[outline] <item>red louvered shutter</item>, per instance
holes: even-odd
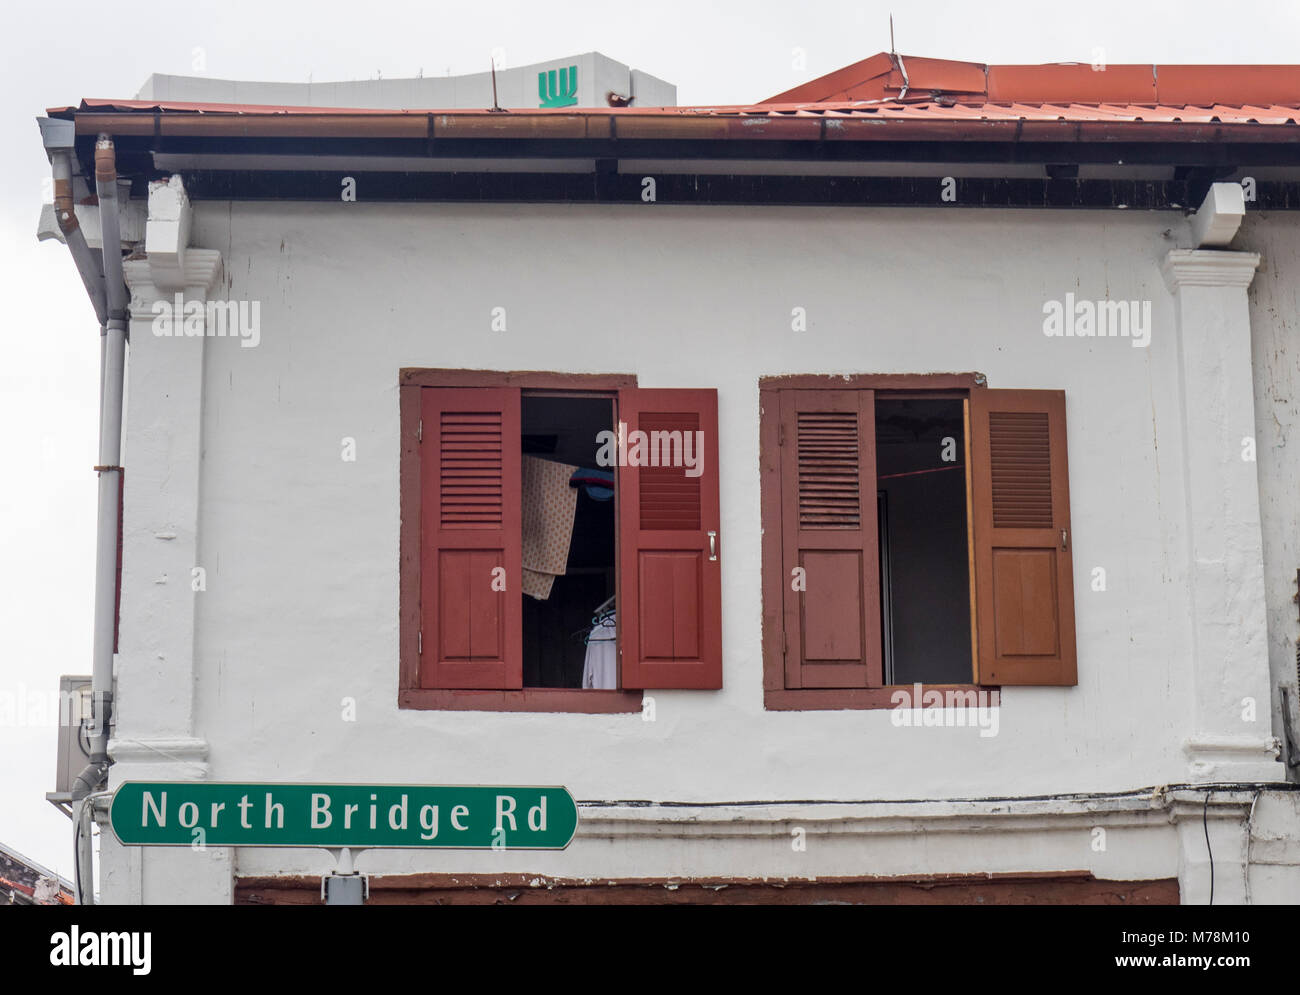
[[[874,390],[796,390],[780,391],[781,527],[786,688],[856,688],[882,685],[880,587],[877,521]]]
[[[620,465],[618,470],[619,562],[618,621],[620,636],[622,687],[638,689],[717,689],[722,687],[719,474],[716,390],[710,389],[622,389],[619,393],[619,419],[630,463],[637,459],[641,432],[650,449],[640,448],[640,457],[650,457],[650,465]],[[696,458],[698,471],[683,465],[660,465],[669,450]],[[684,451],[685,432],[699,443]]]
[[[1071,686],[1077,683],[1064,392],[1041,390],[976,390],[971,393],[972,486],[977,628],[977,682],[986,684]]]
[[[423,688],[518,689],[522,687],[520,392],[517,388],[425,388],[422,392],[422,451],[421,624],[420,681]]]

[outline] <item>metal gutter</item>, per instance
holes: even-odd
[[[77,135],[88,136],[108,131],[119,137],[206,138],[499,140],[654,141],[900,141],[1103,142],[1290,143],[1300,139],[1300,108],[1173,108],[1143,107],[1099,109],[1058,106],[1003,105],[987,108],[923,106],[805,107],[788,109],[701,109],[699,113],[648,113],[607,111],[578,113],[512,112],[494,114],[467,112],[266,112],[256,107],[240,113],[148,109],[124,111],[79,110],[71,113]]]
[[[76,214],[73,190],[73,167],[72,144],[69,134],[67,146],[47,147],[50,157],[53,177],[55,216],[102,330],[107,320],[104,280],[98,264],[87,243]]]

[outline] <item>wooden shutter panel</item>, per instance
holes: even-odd
[[[1040,390],[976,390],[971,393],[972,497],[976,593],[977,681],[984,684],[1069,686],[1077,684],[1064,392]]]
[[[520,391],[516,388],[426,388],[422,391],[421,686],[427,688],[516,689],[522,688],[521,515],[521,462]]]
[[[785,668],[786,688],[853,688],[882,684],[880,588],[877,516],[874,390],[785,390],[780,392],[781,525]]]
[[[698,459],[699,474],[683,465],[620,465],[618,469],[619,564],[618,609],[622,687],[640,689],[718,689],[722,687],[719,474],[717,395],[713,389],[623,389],[619,393],[619,423],[627,445],[628,463],[633,462],[638,431],[671,445],[672,433],[697,433],[702,446],[693,446],[689,454]],[[664,450],[650,448],[656,457]]]

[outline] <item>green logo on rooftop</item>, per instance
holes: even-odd
[[[543,71],[538,74],[540,108],[558,108],[576,105],[578,81],[577,65],[564,69]]]

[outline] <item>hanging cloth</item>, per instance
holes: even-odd
[[[540,601],[549,598],[555,577],[565,574],[572,537],[578,493],[567,485],[577,467],[524,454],[522,461],[522,591]]]
[[[575,470],[569,481],[571,487],[582,487],[590,498],[599,501],[606,501],[613,497],[614,491],[614,474],[610,471],[596,469],[580,468]]]

